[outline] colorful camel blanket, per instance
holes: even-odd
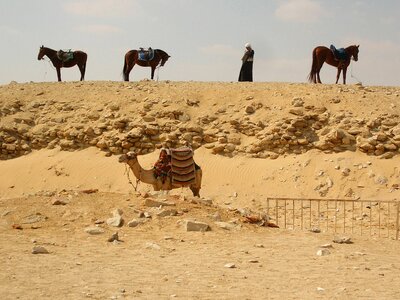
[[[161,177],[163,184],[167,178],[170,180],[173,185],[178,186],[187,186],[195,182],[195,163],[193,157],[193,150],[188,147],[183,147],[175,149],[162,149],[158,160],[155,164],[153,170],[155,178]]]

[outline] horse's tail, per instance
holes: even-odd
[[[316,47],[313,51],[312,56],[312,63],[311,70],[308,76],[308,81],[312,83],[313,81],[314,83],[314,79],[317,73],[317,62]]]

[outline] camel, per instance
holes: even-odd
[[[170,190],[178,188],[188,186],[183,184],[173,184],[171,180],[164,180],[164,184],[161,177],[155,178],[153,170],[146,170],[141,167],[138,161],[136,152],[129,152],[124,154],[119,157],[119,162],[127,164],[133,172],[136,178],[140,181],[144,183],[151,184],[155,191],[166,190]],[[189,187],[193,193],[194,196],[200,197],[199,190],[200,192],[202,177],[202,171],[200,167],[195,163],[195,182],[189,185]]]

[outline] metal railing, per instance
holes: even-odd
[[[387,200],[358,200],[336,199],[278,198],[267,198],[267,213],[271,220],[279,226],[287,229],[314,230],[318,230],[328,232],[356,234],[373,236],[399,239],[399,228],[400,202]]]

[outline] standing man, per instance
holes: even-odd
[[[254,51],[251,46],[250,43],[246,43],[245,47],[246,49],[244,54],[242,58],[242,65],[239,76],[239,80],[237,81],[245,81],[252,82],[253,80],[253,65]]]

